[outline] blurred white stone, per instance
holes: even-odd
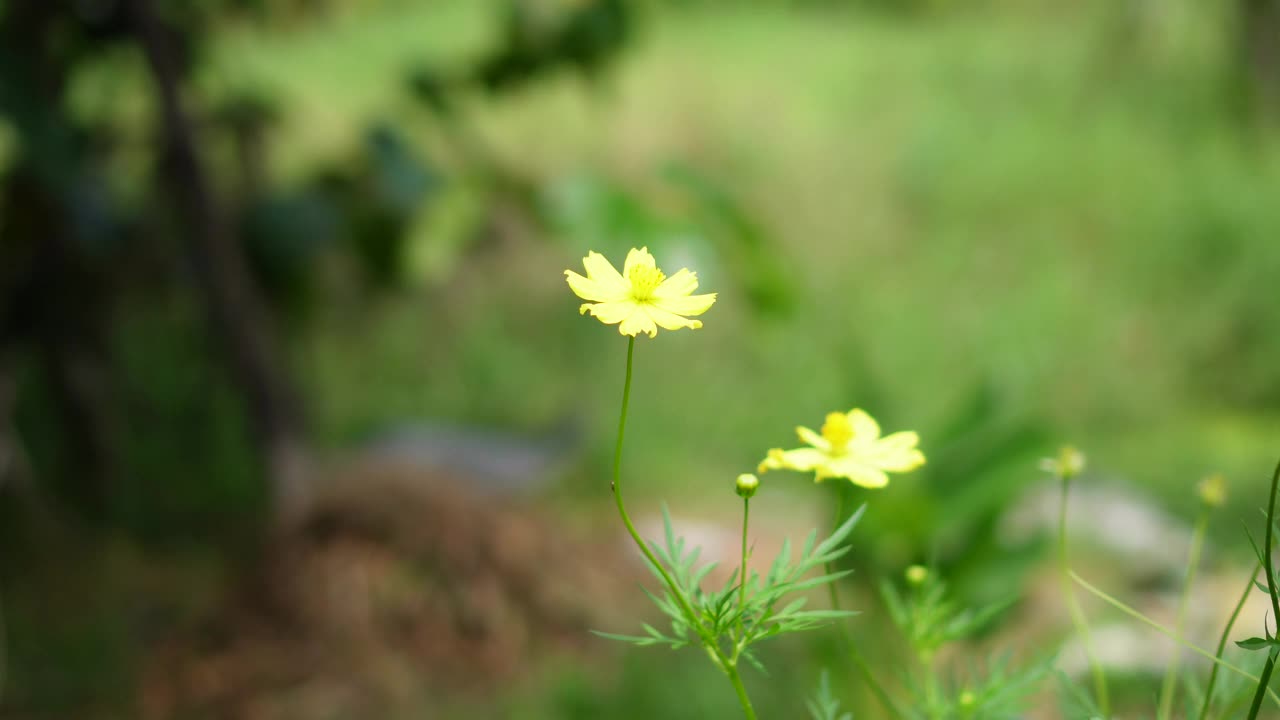
[[[1190,544],[1191,526],[1159,508],[1152,499],[1135,491],[1110,485],[1098,485],[1076,480],[1071,485],[1068,509],[1067,530],[1072,545],[1088,544],[1120,556],[1118,560],[1142,569],[1144,573],[1178,571],[1184,567]],[[1001,541],[1010,545],[1021,545],[1040,535],[1054,536],[1057,531],[1061,488],[1056,480],[1042,482],[1007,511],[998,530]]]

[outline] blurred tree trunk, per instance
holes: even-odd
[[[1240,19],[1240,44],[1243,51],[1244,68],[1249,78],[1249,92],[1253,105],[1261,112],[1274,118],[1280,114],[1280,0],[1242,0]]]
[[[115,385],[109,354],[111,299],[104,275],[84,250],[84,238],[76,233],[77,210],[65,189],[90,187],[80,168],[69,162],[67,149],[83,138],[62,112],[68,71],[57,58],[60,13],[56,7],[28,4],[12,8],[0,36],[0,43],[15,65],[31,68],[23,74],[8,74],[2,79],[17,136],[26,138],[30,149],[19,155],[0,188],[0,206],[13,209],[0,217],[0,235],[5,241],[0,263],[0,355],[27,344],[41,360],[54,411],[65,431],[65,445],[59,448],[66,492],[84,518],[96,523],[108,519],[121,460]],[[12,415],[18,385],[6,360],[0,374],[0,466],[0,477],[26,477],[27,468]]]
[[[305,506],[308,496],[308,473],[310,461],[299,398],[282,364],[267,308],[250,274],[241,245],[231,231],[224,210],[220,208],[197,148],[196,130],[182,103],[183,84],[186,74],[178,43],[181,38],[156,15],[150,0],[129,0],[127,7],[155,85],[165,146],[164,173],[184,220],[187,249],[211,329],[223,351],[232,377],[243,393],[256,443],[263,457],[274,498],[274,509],[278,517],[292,517]]]

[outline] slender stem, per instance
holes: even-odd
[[[739,575],[739,598],[738,621],[740,634],[742,633],[745,622],[743,614],[745,609],[745,599],[747,583],[747,545],[749,517],[750,498],[743,497],[743,511],[740,566]]]
[[[1193,532],[1186,574],[1181,592],[1174,628],[1175,634],[1181,636],[1184,631],[1186,614],[1190,593],[1198,567],[1206,531],[1209,513],[1208,506],[1203,506]],[[1176,649],[1169,659],[1162,685],[1156,717],[1160,720],[1169,720],[1177,677],[1180,654]]]
[[[633,370],[633,361],[635,340],[634,336],[629,338],[624,387],[619,420],[611,487],[620,517],[634,542],[665,583],[685,614],[690,625],[698,634],[712,659],[728,676],[742,705],[746,720],[756,720],[756,716],[736,668],[737,652],[731,660],[720,648],[716,639],[710,635],[683,592],[640,536],[626,510],[621,493],[620,480],[621,460]]]
[[[919,657],[923,675],[922,679],[925,685],[926,705],[926,713],[928,718],[939,718],[940,706],[938,691],[937,675],[934,654]]]
[[[725,666],[725,671],[734,687],[743,710],[745,717],[749,720],[756,720],[757,716],[737,670],[736,663],[727,663]]]
[[[1086,618],[1077,600],[1070,580],[1071,574],[1068,551],[1067,536],[1067,514],[1070,480],[1064,476],[1061,481],[1060,509],[1058,534],[1059,552],[1062,591],[1074,625],[1081,639],[1092,674],[1095,692],[1099,708],[1104,718],[1110,716],[1109,697],[1105,675],[1094,651]]]
[[[853,641],[846,625],[842,622],[840,626],[842,630],[842,635],[850,658],[872,692],[893,718],[901,720],[907,716],[896,702],[879,683],[871,669]]]
[[[1280,463],[1278,463],[1273,473],[1272,481],[1269,494],[1269,500],[1266,520],[1264,552],[1264,570],[1266,574],[1269,593],[1272,605],[1273,617],[1280,624],[1280,590],[1277,586],[1272,558],[1273,536],[1273,530],[1275,526],[1275,507],[1278,483],[1280,483]]]
[[[1266,663],[1263,669],[1262,674],[1258,681],[1258,687],[1252,700],[1248,716],[1248,720],[1254,720],[1259,713],[1263,697],[1268,688],[1271,675],[1274,669],[1276,655],[1274,651],[1269,651]]]
[[[833,530],[840,527],[844,520],[846,489],[843,487],[837,487],[837,499],[836,510],[832,526]],[[831,605],[834,610],[840,610],[840,605],[839,593],[836,582],[831,582],[827,584]],[[831,561],[827,561],[824,565],[825,572],[829,575],[835,573],[835,564]],[[843,629],[843,623],[841,625]]]
[[[1094,595],[1133,618],[1140,621],[1173,640],[1180,645],[1212,661],[1217,665],[1236,673],[1257,683],[1260,678],[1220,658],[1174,634],[1172,630],[1152,620],[1138,611],[1086,581],[1078,575],[1073,572],[1069,574],[1073,580]],[[1280,706],[1280,697],[1273,692],[1269,691],[1274,702]]]
[[[1249,596],[1253,590],[1262,567],[1260,563],[1256,567],[1232,612],[1228,621],[1221,634],[1214,657],[1220,660],[1222,656],[1231,631]],[[1215,662],[1211,670],[1200,711],[1197,720],[1206,720],[1210,708],[1220,666]]]
[[[847,624],[847,620],[841,619],[836,622],[845,649],[857,670],[873,693],[891,716],[900,720],[906,717],[905,713],[879,683],[867,662],[858,649]],[[846,489],[841,487],[838,494],[837,509],[833,526],[837,528],[844,522]],[[827,583],[832,609],[839,610],[841,606],[837,582]],[[833,574],[836,570],[833,562],[826,562],[825,567],[826,574]]]
[[[1272,617],[1280,624],[1280,590],[1277,586],[1272,558],[1273,530],[1275,523],[1275,509],[1277,486],[1280,482],[1280,462],[1274,470],[1270,488],[1266,522],[1263,564],[1273,611]],[[1270,677],[1275,665],[1276,652],[1272,647],[1268,652],[1268,658],[1248,715],[1249,720],[1254,720],[1260,708],[1262,695],[1268,688]]]
[[[673,595],[686,615],[690,623],[705,640],[706,634],[700,619],[689,604],[683,593],[638,533],[625,508],[620,490],[620,474],[622,453],[632,376],[635,336],[629,338],[627,355],[626,370],[613,467],[613,476],[611,487],[621,519],[634,542],[670,589]]]

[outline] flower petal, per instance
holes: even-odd
[[[777,450],[771,450],[765,460],[760,463],[760,471],[776,469],[788,469],[803,472],[813,471],[827,463],[829,458],[825,453],[813,448],[801,448],[787,451]]]
[[[716,299],[716,293],[687,296],[673,296],[667,297],[654,295],[651,301],[652,304],[670,313],[687,316],[695,316],[706,312],[714,303]]]
[[[640,310],[634,302],[628,301],[617,301],[615,302],[588,303],[581,306],[580,312],[584,313],[588,312],[605,324],[619,324]]]
[[[825,452],[829,453],[831,450],[830,444],[821,435],[806,427],[800,426],[796,426],[796,432],[801,441],[806,443]]]
[[[645,307],[632,303],[636,310],[623,320],[619,328],[619,332],[624,335],[635,336],[642,332],[646,333],[651,338],[656,336],[657,328],[654,321],[650,316]]]
[[[666,298],[672,298],[688,296],[698,287],[698,283],[696,273],[684,268],[662,282],[653,292],[653,297]]]
[[[656,262],[653,256],[647,251],[647,247],[637,249],[634,248],[630,250],[624,264],[623,276],[628,279],[632,277],[632,271],[635,266],[647,266],[651,268],[656,268]]]
[[[585,277],[571,270],[566,270],[565,275],[567,282],[573,292],[582,299],[599,302],[606,302],[619,300],[627,296],[626,290],[618,288],[616,284],[609,282],[603,282]]]
[[[854,433],[852,441],[854,445],[865,447],[873,443],[880,438],[881,431],[879,425],[871,416],[861,409],[855,408],[847,414]]]
[[[916,448],[918,441],[918,435],[910,430],[891,434],[879,441],[867,456],[868,461],[880,468],[892,472],[908,472],[917,468],[925,463],[925,458],[922,452]]]
[[[692,320],[676,314],[667,311],[651,304],[645,304],[644,309],[656,324],[665,329],[670,330],[674,330],[685,328],[697,329],[702,327],[702,322],[697,320]]]
[[[827,476],[847,478],[856,485],[866,488],[873,489],[881,488],[887,485],[889,481],[888,477],[884,471],[863,462],[856,456],[844,456],[832,460],[825,468]]]
[[[631,287],[629,283],[602,254],[593,251],[582,261],[587,274],[587,278],[619,293],[627,293]]]

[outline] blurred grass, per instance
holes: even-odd
[[[725,513],[731,480],[771,446],[792,444],[794,424],[818,425],[826,411],[863,405],[889,430],[918,428],[927,455],[946,458],[947,428],[977,393],[988,392],[995,424],[1028,424],[1085,448],[1101,477],[1140,485],[1189,518],[1198,477],[1220,469],[1231,482],[1231,506],[1214,525],[1234,559],[1249,557],[1236,518],[1254,519],[1280,436],[1280,303],[1275,302],[1280,249],[1280,157],[1273,133],[1242,120],[1213,9],[1135,37],[1102,2],[1063,7],[1047,3],[914,15],[825,7],[802,10],[747,3],[649,9],[644,35],[614,73],[595,86],[565,76],[500,99],[472,98],[465,105],[478,134],[506,167],[543,182],[539,206],[556,219],[554,235],[454,264],[447,257],[484,214],[483,188],[424,115],[414,140],[456,174],[415,235],[423,276],[411,293],[375,303],[328,304],[294,347],[321,437],[332,448],[345,448],[389,423],[426,416],[536,430],[573,415],[588,427],[589,456],[563,494],[590,508],[602,507],[625,345],[613,330],[578,316],[560,275],[593,247],[620,261],[632,239],[595,235],[599,198],[614,190],[631,194],[664,221],[651,243],[661,262],[696,267],[706,290],[722,293],[703,330],[640,340],[626,463],[633,505],[651,509],[664,499],[687,512]],[[389,2],[295,29],[240,29],[222,38],[205,84],[273,96],[283,113],[272,160],[277,181],[290,182],[322,162],[347,158],[367,125],[383,117],[420,118],[405,93],[406,74],[424,59],[450,64],[476,55],[492,36],[492,3]],[[564,672],[552,694],[524,687],[503,701],[513,717],[600,717],[625,707],[636,717],[728,717],[733,701],[697,657],[629,653],[616,679]],[[777,248],[775,263],[797,292],[788,309],[757,314],[730,247],[714,241],[669,179],[672,162],[691,167],[753,215]],[[928,502],[928,484],[909,475],[875,498],[883,524],[858,541],[893,546],[892,533],[925,533],[960,506]],[[90,617],[55,634],[48,652],[112,671],[128,659],[93,652],[129,646],[122,622]],[[760,506],[795,508],[790,496],[827,500],[800,477],[766,476]],[[155,356],[186,358],[183,338],[170,347],[126,342],[125,362],[147,369]],[[208,484],[199,501],[256,504],[248,481]],[[237,433],[220,406],[189,411],[217,437]],[[209,381],[185,370],[146,377],[167,389]],[[798,659],[771,688],[798,689],[813,676]],[[1016,495],[1020,470],[992,465],[981,470]],[[125,679],[68,666],[89,682],[120,686]],[[783,716],[782,698],[760,697],[765,716]],[[45,639],[16,635],[34,654]],[[244,457],[237,478],[252,478]]]
[[[653,11],[639,45],[607,81],[583,94],[579,78],[563,78],[494,102],[478,100],[468,109],[502,162],[558,186],[595,171],[651,195],[663,164],[678,157],[699,168],[758,216],[785,251],[776,261],[803,289],[793,316],[775,323],[751,318],[717,254],[696,239],[672,238],[668,253],[697,258],[705,287],[723,293],[702,333],[669,335],[640,345],[630,472],[670,487],[716,488],[772,445],[789,443],[794,423],[818,423],[826,410],[875,400],[889,427],[919,427],[925,438],[975,384],[992,380],[1015,408],[1050,421],[1063,437],[1092,450],[1096,463],[1177,499],[1205,472],[1224,469],[1241,499],[1260,488],[1280,420],[1273,409],[1280,385],[1272,369],[1279,321],[1271,277],[1280,265],[1279,167],[1274,146],[1238,118],[1213,33],[1198,25],[1129,46],[1112,37],[1115,19],[1094,4],[910,17],[829,8],[806,11],[717,3],[714,7]],[[395,417],[435,413],[515,425],[537,425],[570,408],[582,408],[604,437],[611,424],[623,344],[607,330],[577,318],[558,277],[583,251],[578,241],[527,250],[524,262],[464,268],[447,284],[369,318],[337,319],[319,333],[310,352],[324,430],[338,442]],[[485,47],[488,5],[399,2],[284,35],[246,32],[220,48],[217,76],[231,84],[261,84],[287,99],[278,171],[287,176],[305,158],[382,114],[404,112],[403,73],[420,59],[460,60]],[[626,244],[603,236],[591,245],[619,257]],[[424,122],[423,144],[439,141]]]

